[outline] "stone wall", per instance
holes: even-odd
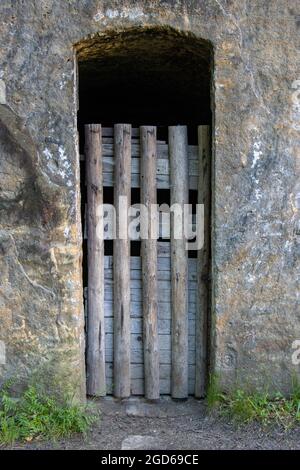
[[[81,276],[81,242],[78,144],[76,127],[77,89],[75,69],[76,53],[74,46],[92,35],[134,27],[167,26],[191,33],[212,43],[214,51],[213,100],[213,236],[212,363],[221,376],[225,387],[239,380],[247,387],[269,384],[275,389],[289,390],[291,374],[299,372],[299,366],[292,364],[292,342],[300,338],[300,313],[297,301],[297,236],[299,241],[296,197],[299,190],[299,100],[300,78],[297,69],[297,52],[300,21],[296,14],[297,0],[279,0],[144,1],[40,0],[2,0],[0,6],[1,25],[0,76],[0,254],[0,381],[14,377],[16,390],[29,380],[38,380],[55,390],[73,390],[76,396],[83,397],[85,392],[83,310]]]

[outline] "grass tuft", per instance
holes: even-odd
[[[246,424],[252,422],[258,422],[264,425],[270,425],[275,423],[287,430],[300,424],[300,383],[296,380],[292,380],[292,392],[290,396],[286,397],[279,392],[274,395],[267,392],[250,392],[237,388],[228,393],[221,393],[217,376],[210,377],[207,396],[207,404],[210,409],[215,408],[224,416],[235,422]]]
[[[24,441],[31,441],[37,439],[47,439],[56,440],[60,438],[70,437],[73,433],[79,433],[85,436],[89,428],[96,418],[85,406],[71,404],[68,402],[61,403],[52,397],[37,391],[33,385],[25,390],[20,399],[15,399],[10,396],[5,388],[0,391],[0,444],[11,444],[17,440]]]
[[[219,384],[219,380],[217,375],[212,375],[212,373],[209,377],[208,387],[207,392],[206,398],[209,409],[212,409],[218,407],[223,399],[224,398],[222,393],[221,393]]]

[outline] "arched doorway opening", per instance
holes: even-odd
[[[209,43],[191,34],[164,27],[148,27],[109,32],[89,39],[77,46],[78,62],[79,98],[78,125],[81,160],[81,182],[83,235],[83,281],[86,293],[89,287],[88,282],[89,263],[87,253],[88,236],[86,227],[87,213],[87,181],[85,155],[85,124],[102,124],[102,157],[112,158],[110,152],[114,153],[114,124],[119,123],[130,123],[132,131],[132,148],[139,147],[139,127],[147,125],[155,126],[157,143],[162,152],[164,145],[168,150],[170,126],[186,126],[188,151],[197,155],[197,165],[199,161],[199,135],[208,137],[211,132],[212,115],[211,108],[211,78],[212,50]],[[187,337],[186,348],[187,366],[185,382],[187,392],[178,397],[171,390],[174,373],[175,326],[176,305],[172,305],[172,276],[170,238],[163,239],[158,250],[158,297],[158,317],[157,321],[159,352],[159,383],[160,393],[184,399],[187,394],[199,397],[204,395],[208,368],[209,294],[210,244],[210,151],[206,140],[200,149],[205,155],[202,162],[203,185],[199,194],[199,175],[198,168],[188,189],[188,201],[193,207],[201,200],[205,207],[204,230],[204,247],[200,250],[190,250],[187,255],[188,274],[187,295]],[[88,392],[93,395],[115,394],[116,368],[114,301],[114,240],[105,239],[104,244],[104,298],[104,317],[97,326],[96,342],[101,330],[103,344],[104,378],[99,371],[97,384],[88,385]],[[136,268],[130,275],[131,302],[130,307],[130,395],[146,395],[145,347],[143,323],[143,293],[142,276]],[[156,194],[158,204],[170,204],[172,181],[167,184],[157,185]],[[139,265],[141,254],[141,241],[130,240],[130,263]],[[114,184],[108,182],[104,174],[103,193],[103,203],[114,203]],[[141,203],[141,194],[139,184],[131,184],[131,204]],[[95,366],[87,363],[88,374],[93,375]],[[86,301],[86,323],[89,324],[89,308]],[[160,262],[160,251],[169,261]],[[100,350],[96,346],[97,352],[92,354],[94,363]]]

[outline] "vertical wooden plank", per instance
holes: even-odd
[[[188,204],[188,157],[187,130],[186,126],[170,126],[169,131],[170,182],[171,188],[171,205],[176,204],[182,209],[182,216],[180,217],[171,213],[171,278],[172,302],[172,398],[187,398],[188,394],[188,253],[186,249],[186,241],[184,236],[183,225],[184,218],[183,215],[184,204]],[[182,236],[180,240],[175,238],[175,229],[177,229],[180,223],[182,230]]]
[[[101,141],[101,125],[90,124],[85,126],[85,146],[86,162],[87,184],[87,220],[88,242],[88,295],[87,342],[87,395],[102,396],[106,395],[105,372],[105,343],[104,320],[104,254],[103,231],[101,231],[103,214],[101,208],[103,201],[102,168]]]
[[[114,278],[114,394],[116,397],[123,398],[130,396],[130,241],[128,238],[128,231],[125,226],[122,228],[120,223],[121,217],[127,222],[128,207],[131,205],[131,124],[116,124],[114,127],[114,153],[115,163],[114,167],[115,175],[114,198],[114,204],[116,209],[117,231],[117,236],[114,242],[113,250],[114,268],[113,272]],[[123,207],[121,203],[125,203]]]
[[[198,257],[197,276],[198,280],[197,299],[196,332],[196,366],[195,389],[195,397],[200,398],[205,396],[207,381],[207,338],[208,330],[207,326],[208,304],[209,249],[210,241],[210,127],[206,125],[198,127],[198,141],[199,161],[198,184],[198,204],[204,204],[204,244],[202,249],[198,253]]]
[[[157,317],[158,313],[157,298],[157,241],[151,238],[151,226],[157,224],[157,220],[151,217],[151,205],[157,204],[156,185],[156,169],[157,163],[156,140],[156,127],[150,126],[140,126],[140,133],[141,155],[140,179],[141,189],[141,203],[147,207],[148,211],[148,239],[142,239],[141,244],[143,292],[143,322],[144,344],[145,397],[153,401],[159,399],[159,355],[158,336]]]

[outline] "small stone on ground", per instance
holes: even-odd
[[[121,450],[159,450],[164,449],[164,445],[161,440],[151,436],[147,435],[131,435],[126,438],[122,441]]]

